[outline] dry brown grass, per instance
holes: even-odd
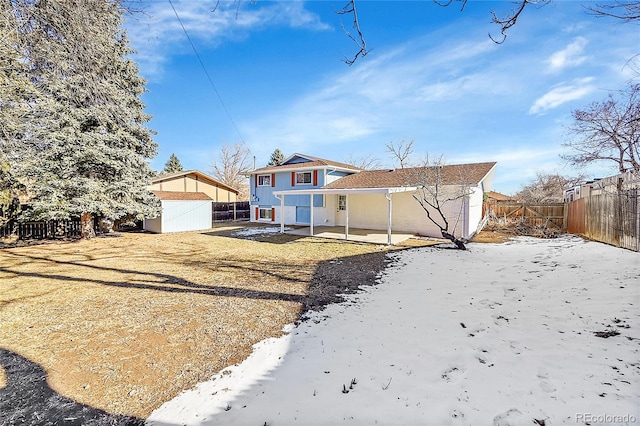
[[[509,233],[498,230],[482,230],[471,239],[472,242],[481,243],[503,243],[509,241],[513,235]]]
[[[3,348],[21,355],[42,366],[48,374],[48,383],[56,392],[82,403],[113,413],[145,417],[161,404],[225,367],[240,362],[251,353],[252,345],[266,338],[279,335],[284,325],[297,320],[308,301],[310,285],[318,276],[319,265],[330,259],[368,259],[379,264],[381,257],[365,257],[390,249],[382,246],[278,235],[254,241],[227,237],[236,228],[227,226],[209,233],[151,234],[124,234],[85,241],[11,248],[0,251],[0,340]],[[0,367],[0,387],[7,386],[4,371]],[[354,281],[362,271],[353,270]]]

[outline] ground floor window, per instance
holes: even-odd
[[[261,220],[272,220],[273,216],[272,217],[273,211],[271,207],[265,208],[260,207],[262,208],[259,208],[259,217],[257,217]]]

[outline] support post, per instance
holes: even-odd
[[[387,232],[388,240],[387,244],[390,245],[392,244],[391,236],[392,234],[392,201],[391,194],[388,193],[384,195],[387,198],[388,202],[388,221]]]
[[[348,240],[349,236],[349,199],[348,194],[345,194],[345,240]]]
[[[281,228],[280,232],[283,233],[284,233],[285,228],[284,219],[284,201],[285,195],[283,194],[281,200],[280,198],[281,204],[280,202],[281,206],[280,212],[281,218],[280,217]]]

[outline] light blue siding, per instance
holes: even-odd
[[[296,223],[307,224],[311,223],[310,222],[310,207],[306,206],[297,206],[296,209]]]
[[[252,205],[265,205],[280,206],[280,201],[272,193],[276,191],[297,189],[304,190],[320,188],[325,185],[324,170],[318,170],[317,185],[307,184],[300,184],[293,186],[291,184],[291,171],[275,173],[275,186],[256,186],[256,179],[254,174],[250,180],[250,199]],[[285,196],[285,205],[290,206],[300,205],[305,206],[310,206],[310,198],[308,194],[304,196]],[[314,206],[319,207],[324,206],[321,194],[314,197]],[[300,172],[311,172],[313,182],[313,170],[300,170]],[[265,173],[265,175],[273,175],[270,173]]]

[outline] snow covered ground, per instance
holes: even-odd
[[[223,370],[212,380],[185,392],[156,410],[147,421],[150,425],[184,424],[193,425],[475,425],[640,424],[640,254],[569,236],[551,240],[523,238],[504,244],[469,244],[468,252],[438,248],[423,248],[391,254],[397,261],[385,271],[380,284],[349,297],[348,302],[332,305],[278,339],[269,339],[257,345],[253,355],[243,363]]]

